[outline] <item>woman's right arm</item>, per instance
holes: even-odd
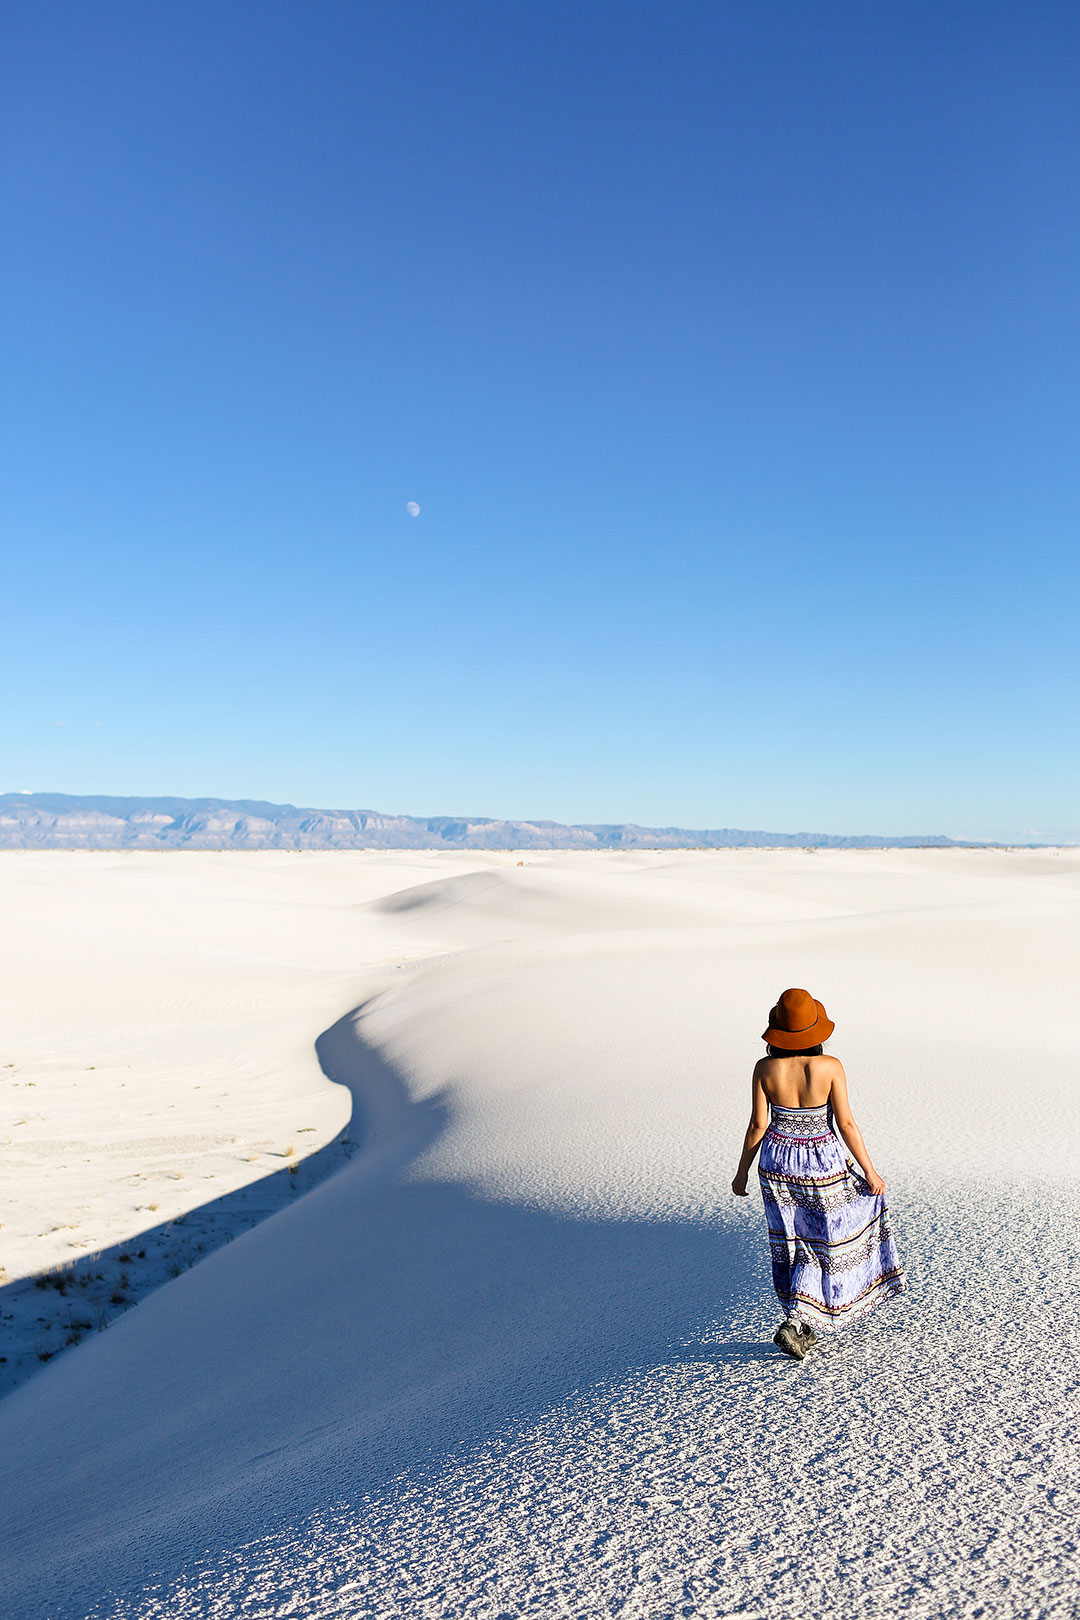
[[[829,1098],[836,1128],[862,1171],[871,1193],[884,1194],[886,1181],[875,1170],[861,1133],[850,1108],[845,1071],[838,1059],[833,1059],[835,1070]]]

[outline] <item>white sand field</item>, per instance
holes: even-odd
[[[566,854],[3,854],[0,1120],[6,1163],[0,1294],[8,1392],[0,1402],[0,1613],[15,1620],[186,1620],[190,1617],[540,1617],[1073,1616],[1080,1612],[1080,1085],[1077,1077],[1080,851],[928,851]],[[767,1008],[786,985],[805,985],[829,1008],[857,1116],[887,1187],[912,1291],[795,1364],[778,1355],[761,1200],[730,1195]]]

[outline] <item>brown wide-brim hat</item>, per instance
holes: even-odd
[[[769,1014],[769,1025],[762,1037],[769,1045],[786,1050],[800,1050],[820,1044],[829,1038],[836,1027],[828,1017],[824,1006],[803,989],[792,988],[784,991]]]

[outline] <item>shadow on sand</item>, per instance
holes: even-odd
[[[243,1341],[273,1344],[275,1388],[297,1393],[289,1411],[290,1444],[257,1452],[250,1461],[274,1460],[257,1491],[261,1515],[273,1498],[290,1517],[379,1490],[408,1468],[439,1466],[447,1457],[521,1430],[564,1402],[584,1398],[643,1369],[692,1364],[731,1371],[755,1361],[783,1362],[770,1342],[746,1337],[758,1324],[773,1330],[768,1251],[759,1211],[743,1206],[716,1223],[579,1214],[528,1203],[528,1188],[512,1201],[488,1196],[467,1184],[425,1176],[420,1157],[453,1122],[447,1093],[419,1098],[363,1032],[368,1007],[362,1005],[322,1033],[315,1046],[326,1076],[350,1089],[360,1150],[344,1172],[319,1186],[274,1233],[273,1264],[286,1279],[304,1270],[308,1305],[298,1322],[284,1329],[285,1305],[271,1272],[251,1289],[265,1329],[244,1318]],[[268,1527],[262,1516],[246,1528],[258,1535]],[[225,1340],[222,1372],[232,1352]]]
[[[4,1396],[66,1350],[99,1333],[135,1305],[243,1233],[295,1203],[297,1199],[348,1163],[361,1148],[359,1117],[354,1093],[349,1121],[328,1144],[303,1159],[291,1160],[282,1154],[282,1167],[170,1220],[162,1221],[123,1242],[97,1249],[0,1287],[0,1323],[5,1341],[0,1358],[0,1396]],[[323,1057],[334,1052],[337,1025],[320,1037],[315,1046],[325,1073],[332,1073]]]
[[[133,1592],[146,1579],[169,1580],[181,1568],[387,1487],[407,1469],[436,1467],[478,1444],[502,1443],[565,1402],[590,1398],[642,1368],[712,1363],[717,1376],[777,1352],[746,1335],[769,1320],[767,1245],[749,1211],[717,1223],[579,1215],[485,1197],[462,1183],[425,1179],[416,1159],[442,1134],[452,1115],[445,1095],[414,1101],[403,1079],[363,1037],[364,1006],[323,1032],[315,1047],[325,1073],[353,1094],[351,1127],[307,1163],[312,1180],[303,1199],[289,1188],[275,1224],[156,1299],[141,1334],[119,1335],[111,1358],[88,1358],[84,1376],[62,1381],[16,1425],[2,1422],[9,1403],[0,1403],[0,1449],[12,1462],[47,1429],[8,1542],[25,1571],[41,1541],[33,1526],[66,1519],[72,1531],[53,1585],[37,1564],[33,1588],[57,1616],[79,1613],[77,1593]],[[140,1433],[117,1436],[107,1407],[120,1380],[132,1409],[153,1414]],[[188,1229],[228,1216],[233,1194],[186,1217]],[[117,1487],[109,1499],[82,1506],[102,1476]],[[165,1359],[171,1396],[168,1409],[154,1391]],[[154,1529],[150,1543],[131,1533],[134,1519]],[[158,1228],[123,1248],[148,1251]],[[152,1521],[146,1517],[148,1466],[154,1476]],[[229,1393],[208,1409],[206,1391]],[[151,1342],[158,1370],[144,1371]]]

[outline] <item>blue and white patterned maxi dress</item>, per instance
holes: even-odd
[[[905,1290],[907,1284],[892,1235],[884,1195],[873,1195],[832,1129],[831,1110],[827,1104],[817,1108],[771,1108],[770,1123],[760,1151],[759,1174],[769,1233],[774,1287],[787,1316],[817,1329],[833,1330],[858,1318],[879,1302]]]

